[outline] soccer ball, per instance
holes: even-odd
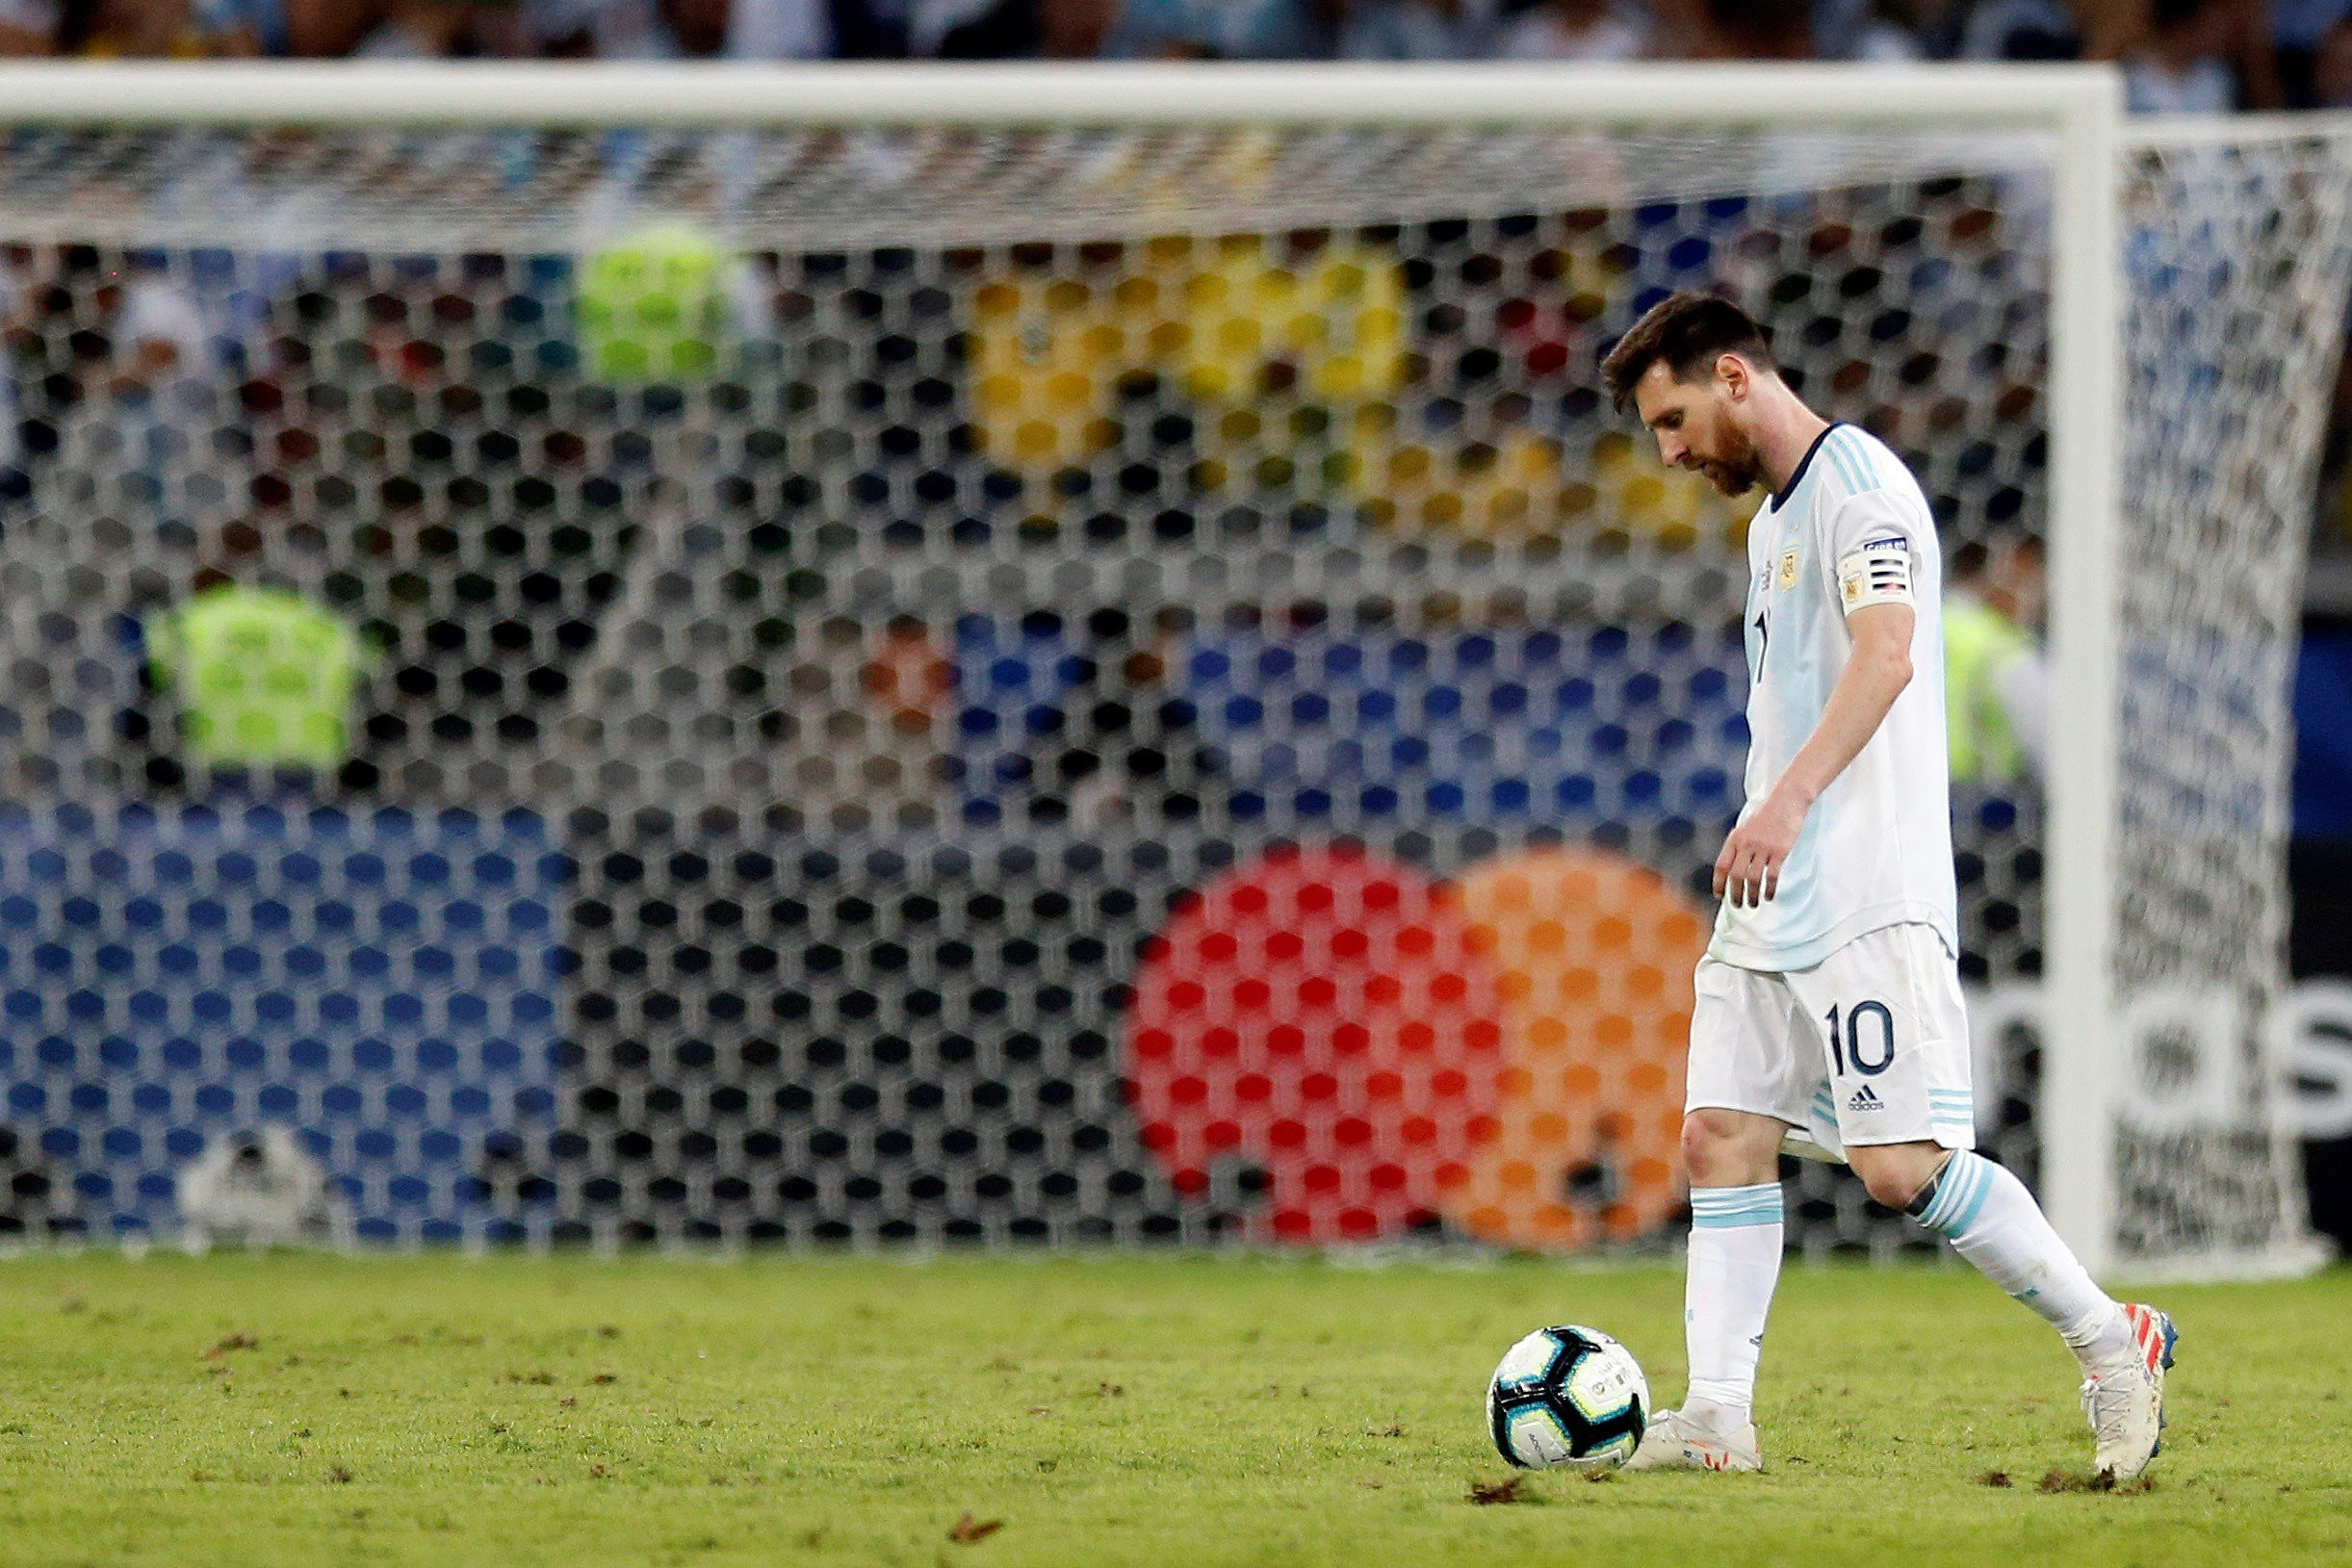
[[[1524,1337],[1507,1352],[1489,1384],[1486,1405],[1490,1434],[1501,1456],[1515,1467],[1536,1469],[1556,1467],[1613,1468],[1630,1457],[1638,1446],[1650,1412],[1645,1375],[1633,1355],[1614,1338],[1586,1326],[1566,1325],[1542,1328]]]

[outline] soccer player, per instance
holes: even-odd
[[[1749,528],[1745,631],[1750,684],[1745,806],[1715,864],[1714,889],[1723,900],[1710,948],[1696,969],[1683,1141],[1693,1213],[1685,1298],[1690,1393],[1681,1408],[1657,1413],[1629,1467],[1756,1471],[1763,1459],[1751,1415],[1753,1384],[1782,1252],[1783,1204],[1777,1163],[1785,1143],[1847,1161],[1879,1202],[1908,1213],[2055,1328],[2080,1360],[2098,1469],[2121,1480],[2138,1476],[2158,1451],[2175,1328],[2164,1313],[2104,1295],[2011,1172],[1975,1154],[1968,1034],[1958,987],[1936,527],[1918,482],[1889,448],[1859,429],[1821,418],[1780,378],[1764,331],[1732,302],[1685,292],[1659,302],[1612,349],[1602,373],[1618,408],[1634,405],[1666,462],[1703,474],[1726,496],[1770,487]]]

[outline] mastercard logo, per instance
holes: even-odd
[[[1446,1223],[1486,1242],[1553,1250],[1637,1237],[1665,1223],[1680,1206],[1678,1143],[1693,967],[1708,939],[1705,913],[1653,871],[1605,850],[1558,848],[1518,851],[1477,864],[1448,886],[1360,849],[1330,847],[1280,851],[1230,870],[1178,910],[1144,955],[1125,1040],[1128,1095],[1146,1144],[1179,1194],[1239,1220],[1258,1239],[1312,1244],[1368,1240]]]

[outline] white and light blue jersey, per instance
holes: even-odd
[[[1763,802],[1817,726],[1852,649],[1846,614],[1873,603],[1908,602],[1916,615],[1910,649],[1913,677],[1864,748],[1811,807],[1770,900],[1753,909],[1722,905],[1709,953],[1725,964],[1770,971],[1805,970],[1870,930],[1909,922],[1926,923],[1956,955],[1956,893],[1951,834],[1941,615],[1941,557],[1931,512],[1917,480],[1888,447],[1857,427],[1835,424],[1818,439],[1788,483],[1761,508],[1749,526],[1745,640],[1750,681],[1744,818]]]

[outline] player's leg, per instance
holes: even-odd
[[[1781,1260],[1783,1219],[1777,1154],[1791,1124],[1802,1118],[1810,1084],[1792,1082],[1791,1064],[1809,1058],[1793,1050],[1791,999],[1777,978],[1709,962],[1701,963],[1696,980],[1683,1147],[1693,1213],[1687,1263],[1685,1324],[1690,1372],[1689,1397],[1679,1409],[1660,1412],[1628,1468],[1756,1469],[1762,1464],[1751,1415],[1756,1369]]]
[[[2168,1318],[2147,1307],[2119,1305],[2099,1287],[2050,1223],[2029,1191],[2007,1170],[1976,1154],[1968,1084],[1967,1032],[1956,974],[1935,936],[1923,926],[1901,926],[1868,935],[1792,981],[1822,1029],[1846,1157],[1877,1201],[1912,1214],[2014,1298],[2051,1323],[2085,1369],[2084,1400],[2099,1436],[2099,1465],[2126,1478],[2138,1474],[2155,1452],[2161,1416],[2162,1370],[2169,1362],[2173,1331]]]
[[[1776,1117],[1720,1108],[1698,1108],[1686,1113],[1682,1144],[1691,1189],[1692,1224],[1687,1252],[1686,1334],[1690,1379],[1684,1412],[1702,1423],[1734,1432],[1749,1424],[1761,1348],[1781,1264],[1784,1240],[1783,1198],[1777,1158],[1788,1126]]]

